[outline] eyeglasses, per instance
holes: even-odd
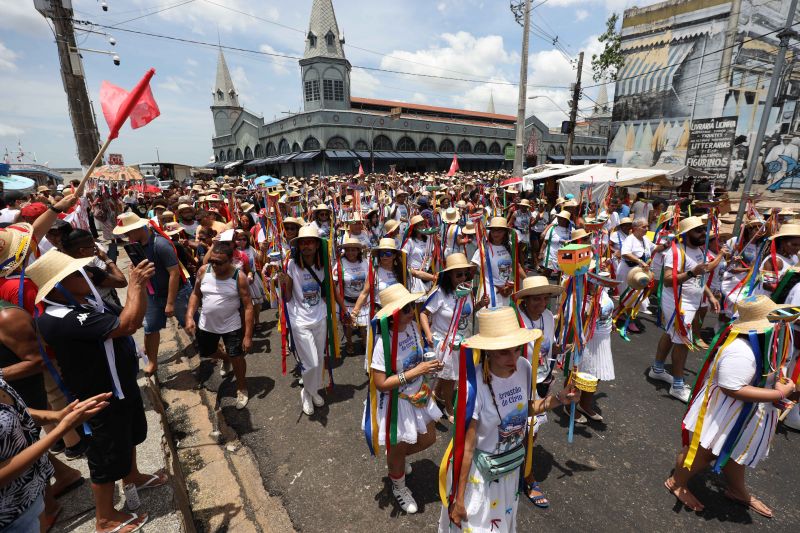
[[[458,271],[453,272],[453,276],[457,278],[467,278],[469,275],[470,274],[466,271],[460,271],[456,270]]]
[[[380,251],[378,255],[381,258],[393,257],[395,254],[395,252],[393,251]]]

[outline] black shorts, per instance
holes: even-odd
[[[144,408],[140,394],[137,389],[135,392],[127,392],[124,400],[112,399],[109,406],[88,421],[92,434],[87,437],[88,443],[87,458],[91,481],[96,484],[112,483],[127,476],[131,472],[134,449],[145,440],[147,433],[147,425]]]
[[[237,357],[245,355],[242,349],[243,333],[242,327],[229,333],[218,334],[202,330],[198,328],[196,333],[199,355],[202,357],[209,357],[215,354],[218,350],[218,346],[220,338],[222,339],[226,352],[229,357]]]

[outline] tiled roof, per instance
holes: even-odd
[[[433,106],[411,103],[356,97],[351,97],[351,107],[356,108],[360,105],[377,106],[389,108],[398,107],[402,108],[404,112],[411,112],[418,111],[430,113],[439,113],[443,115],[450,115],[456,118],[474,119],[483,122],[489,121],[508,122],[516,122],[516,117],[512,115],[507,115],[451,108]]]

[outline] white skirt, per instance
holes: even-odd
[[[441,511],[438,529],[439,533],[451,533],[456,531],[476,533],[514,533],[516,529],[516,521],[519,498],[520,467],[509,473],[495,482],[486,483],[478,469],[473,462],[471,463],[464,496],[464,503],[467,515],[467,519],[462,522],[460,531],[455,525],[451,526],[447,508],[443,506]],[[452,486],[452,468],[448,469],[447,493],[449,494]]]
[[[416,444],[419,434],[426,434],[428,424],[441,418],[442,414],[431,395],[426,406],[422,408],[414,407],[410,401],[400,398],[398,400],[397,435],[398,440],[410,444]],[[379,442],[384,444],[386,437],[386,409],[389,398],[388,394],[378,392],[378,406],[377,413],[379,433]],[[364,428],[363,424],[364,418],[362,415],[362,432]],[[364,405],[366,410],[366,401]]]
[[[451,347],[445,348],[441,360],[443,364],[443,368],[439,373],[437,377],[441,379],[453,381],[458,381],[459,377],[459,350],[455,350]],[[434,347],[433,351],[439,354],[439,347],[444,338],[444,335],[437,332],[433,333],[434,343]]]
[[[358,315],[356,319],[356,327],[366,327],[369,323],[369,305],[364,305],[360,310]],[[351,315],[356,303],[350,303],[345,300],[345,306],[347,314]]]
[[[611,330],[607,329],[603,330],[598,328],[592,337],[585,346],[579,365],[580,371],[591,374],[602,381],[610,381],[615,379],[612,350],[611,352]]]
[[[262,280],[260,275],[254,272],[253,280],[249,284],[249,290],[253,305],[259,305],[263,303],[266,297]]]

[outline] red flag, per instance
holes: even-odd
[[[117,137],[124,122],[130,117],[131,127],[135,129],[142,127],[160,115],[160,111],[150,89],[149,83],[156,70],[151,68],[138,83],[130,93],[121,88],[103,80],[100,92],[100,97],[103,113],[110,130],[109,139],[113,139]]]
[[[457,155],[454,154],[453,160],[450,166],[447,176],[454,176],[455,174],[459,169],[459,163],[458,165]]]
[[[364,174],[362,163],[359,160],[359,167],[358,171],[357,176],[363,176]]]

